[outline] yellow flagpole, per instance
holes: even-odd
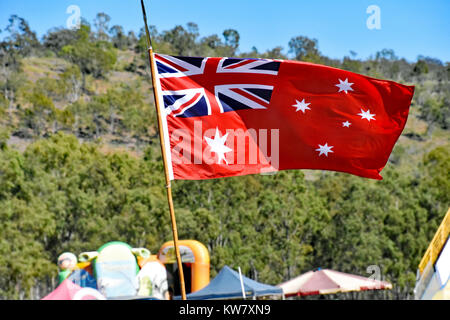
[[[142,9],[144,20],[148,46],[148,51],[154,96],[158,119],[158,124],[161,148],[164,166],[166,185],[170,216],[172,225],[173,239],[179,274],[182,300],[186,300],[185,284],[183,271],[181,257],[178,245],[178,234],[172,196],[171,182],[169,174],[167,156],[164,141],[163,127],[161,115],[161,108],[159,103],[154,66],[154,57],[151,39],[148,27],[145,7],[144,4],[144,0],[141,0]]]

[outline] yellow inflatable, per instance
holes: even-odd
[[[210,282],[210,259],[208,250],[203,244],[195,240],[180,240],[178,243],[182,262],[185,281],[186,292],[189,293],[197,291],[205,287]],[[158,253],[158,258],[162,263],[166,265],[167,271],[171,273],[175,281],[174,282],[175,295],[177,295],[177,291],[179,287],[178,271],[177,267],[175,251],[173,241],[169,241],[164,243]]]

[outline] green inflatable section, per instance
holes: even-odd
[[[63,270],[58,273],[58,283],[61,284],[72,272],[72,270]]]

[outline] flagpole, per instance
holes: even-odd
[[[246,297],[243,281],[241,270],[240,265],[238,268],[240,280],[242,294],[244,301],[246,298]]]
[[[161,148],[163,160],[165,175],[168,202],[172,227],[173,239],[177,262],[180,281],[180,285],[182,300],[186,300],[185,284],[183,271],[181,257],[178,245],[178,234],[172,196],[171,184],[168,167],[168,164],[164,140],[163,128],[161,114],[161,110],[158,97],[156,83],[156,79],[154,67],[154,58],[152,44],[147,22],[146,9],[145,11],[144,0],[141,0],[142,9],[147,39],[150,66],[155,103],[157,112],[158,124]]]

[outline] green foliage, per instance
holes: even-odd
[[[109,23],[111,19],[110,16],[103,12],[101,12],[97,14],[95,19],[94,20],[94,24],[97,30],[96,34],[96,38],[100,41],[108,41],[109,39],[107,32],[108,32],[109,28]]]
[[[0,117],[4,118],[3,117],[6,112],[7,106],[7,103],[8,105],[6,97],[2,94],[0,94]]]
[[[111,71],[117,59],[116,53],[110,43],[105,41],[94,41],[96,42],[89,41],[90,27],[82,24],[80,28],[77,32],[78,34],[78,40],[72,44],[64,46],[60,51],[60,55],[68,59],[79,67],[83,74],[91,74],[97,78],[105,76],[108,71]]]
[[[342,68],[349,71],[357,73],[361,73],[362,69],[362,65],[361,61],[357,60],[354,60],[349,57],[345,56],[347,57],[344,57],[342,65]]]
[[[129,45],[129,40],[125,34],[123,28],[123,27],[116,25],[110,29],[110,33],[112,34],[112,42],[115,48],[123,50],[127,48]]]
[[[264,58],[273,59],[282,59],[287,60],[287,56],[282,53],[283,49],[283,47],[279,46],[276,47],[267,51],[266,53],[262,54],[263,59]]]
[[[232,51],[230,55],[228,56],[234,56],[237,49],[238,49],[239,45],[240,37],[239,33],[235,30],[233,29],[227,29],[223,32],[223,36],[225,40],[225,46],[230,48]]]
[[[395,54],[394,50],[385,48],[380,51],[376,53],[376,60],[381,60],[381,61],[385,60],[389,60],[394,61],[392,60],[397,60],[398,58]]]
[[[318,48],[318,43],[317,39],[311,39],[307,37],[303,36],[299,36],[292,38],[289,42],[289,52],[294,54],[295,59],[303,61],[311,62],[316,63],[320,63],[321,60]]]
[[[36,33],[32,31],[27,21],[24,19],[16,15],[12,15],[9,19],[9,24],[5,29],[9,34],[4,43],[7,44],[8,49],[22,56],[27,56],[39,50],[41,46],[40,42],[37,38]]]
[[[425,155],[423,162],[424,167],[423,182],[424,186],[421,191],[421,197],[422,205],[427,209],[430,216],[435,217],[440,217],[447,207],[450,202],[450,152],[447,144],[443,146],[435,148],[432,151]]]
[[[5,150],[7,146],[7,141],[8,141],[10,137],[10,133],[8,129],[6,128],[0,128],[0,150]]]
[[[24,119],[27,125],[32,128],[37,136],[40,137],[46,130],[47,126],[50,121],[55,120],[56,114],[56,110],[52,100],[44,94],[44,91],[36,90],[29,95],[29,101],[33,107],[26,110],[26,115]]]
[[[194,49],[196,45],[195,42],[198,36],[198,26],[193,23],[188,23],[187,30],[183,27],[179,25],[169,31],[164,32],[161,37],[163,41],[169,43],[175,54],[180,55],[191,55],[194,53]]]
[[[449,201],[448,196],[442,196],[448,189],[448,183],[442,180],[448,178],[448,164],[443,165],[450,160],[448,152],[444,153],[440,150],[428,154],[424,163],[425,167],[420,176],[408,176],[389,168],[384,169],[384,178],[382,182],[365,181],[352,176],[343,176],[337,173],[324,175],[322,179],[316,182],[317,190],[326,197],[332,219],[331,236],[319,242],[317,262],[326,262],[329,267],[351,273],[357,269],[361,275],[369,265],[379,265],[384,276],[398,286],[410,292],[415,284],[415,271],[419,262],[447,209]],[[428,161],[429,157],[439,159],[440,167]],[[430,215],[430,203],[439,206],[433,210],[434,214]],[[395,291],[389,295],[395,298]],[[446,185],[444,190],[439,189]]]
[[[76,101],[81,97],[82,91],[82,82],[83,80],[81,72],[78,66],[72,65],[63,72],[60,76],[59,82],[61,83],[62,91],[65,95],[68,101],[72,103]]]
[[[450,128],[450,102],[445,100],[446,99],[437,100],[434,98],[430,98],[426,100],[421,109],[421,117],[429,123],[430,129],[435,125],[437,125],[445,129]]]
[[[419,74],[417,75],[423,74],[427,74],[429,71],[427,63],[423,60],[419,60],[415,65],[413,70],[415,74]]]
[[[70,45],[76,42],[78,38],[79,34],[76,30],[67,29],[59,28],[51,30],[44,36],[43,43],[44,47],[48,49],[57,54],[65,46]]]
[[[35,86],[35,90],[37,91],[44,92],[49,98],[53,99],[57,99],[63,96],[64,92],[64,88],[60,80],[55,78],[45,77],[46,78],[41,78],[36,81]]]
[[[47,140],[40,140],[29,147],[24,154],[7,149],[0,152],[0,225],[1,243],[0,295],[13,297],[17,291],[16,284],[20,283],[26,292],[38,281],[56,275],[55,257],[64,251],[80,252],[89,248],[96,248],[112,239],[123,240],[138,246],[146,246],[156,251],[162,242],[168,239],[166,224],[164,189],[159,188],[162,182],[160,165],[148,163],[131,157],[127,154],[101,154],[96,146],[87,144],[80,144],[74,136],[58,134]]]

